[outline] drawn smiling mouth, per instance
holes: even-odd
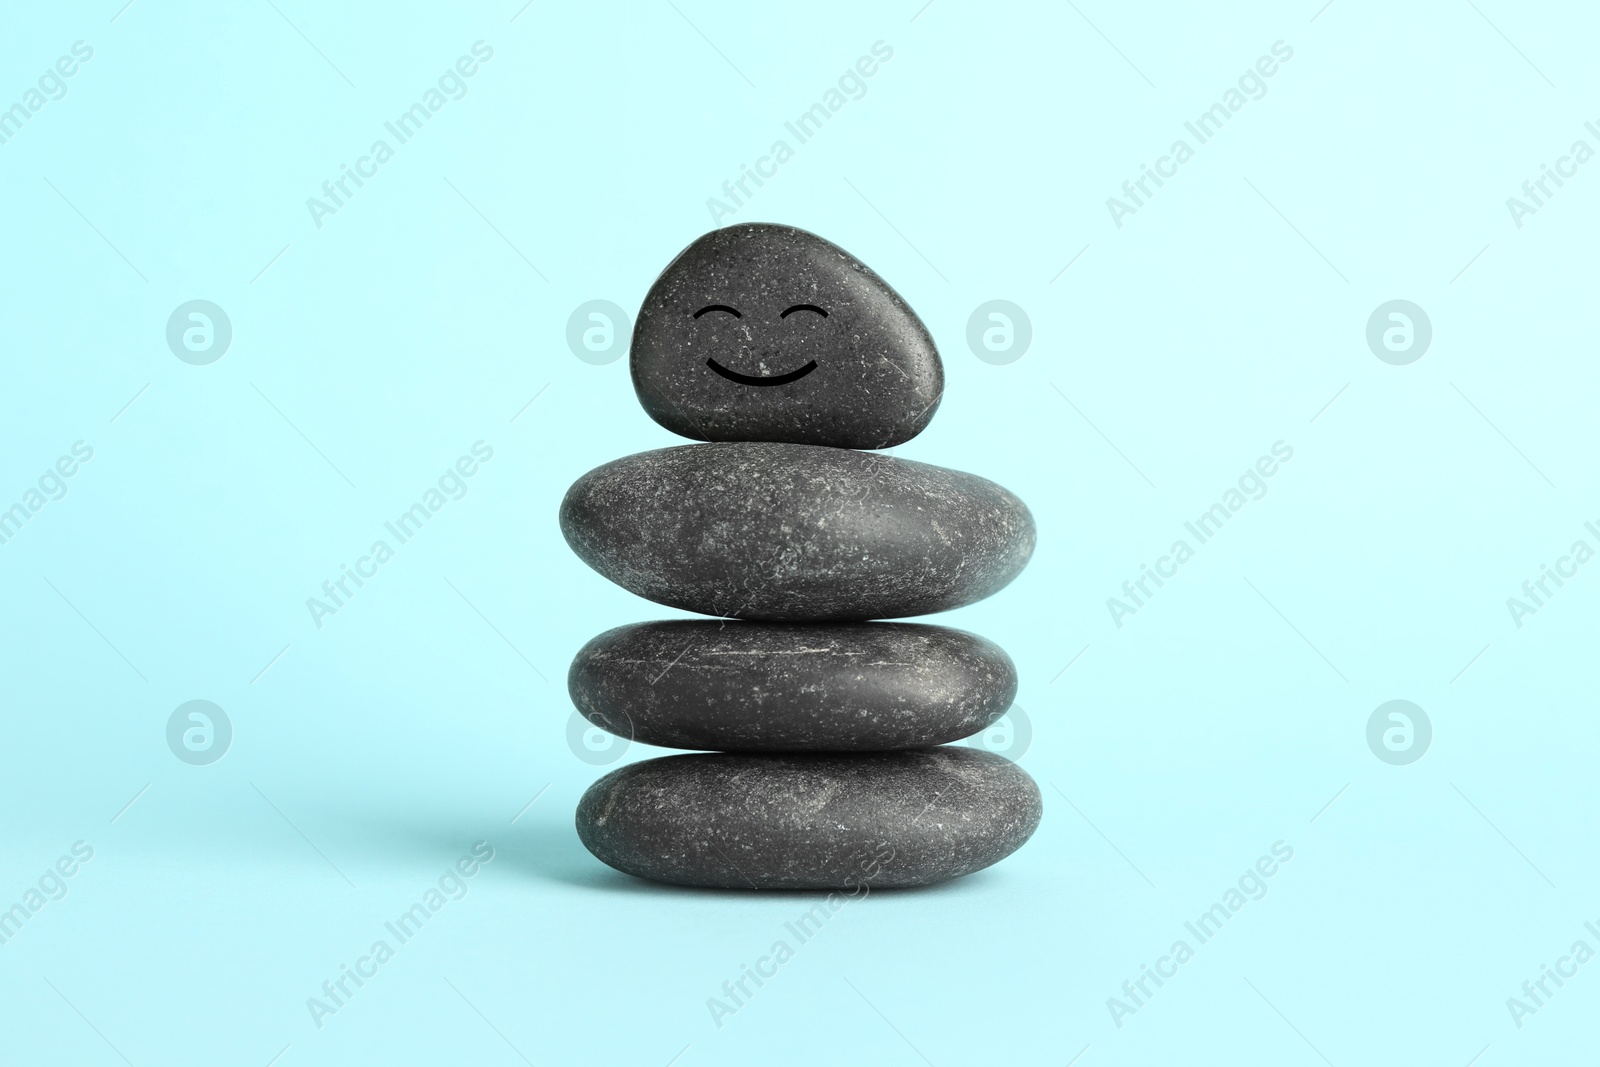
[[[708,358],[706,362],[711,369],[724,378],[738,384],[756,386],[774,386],[786,384],[799,380],[817,368],[817,362],[812,360],[795,370],[781,374],[766,376],[754,376],[742,374],[728,369],[719,364],[714,358]]]

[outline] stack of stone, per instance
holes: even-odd
[[[1016,693],[1016,668],[1003,650],[979,636],[943,626],[868,621],[929,614],[970,604],[1001,589],[1025,567],[1036,541],[1032,516],[1018,497],[970,474],[863,451],[902,444],[927,426],[943,392],[943,369],[928,330],[898,294],[849,253],[804,230],[765,224],[722,228],[695,241],[657,278],[639,313],[631,348],[632,380],[645,411],[669,430],[703,442],[631,455],[589,471],[570,488],[559,512],[562,531],[576,554],[603,576],[651,601],[717,618],[638,623],[604,632],[579,650],[568,677],[575,706],[595,725],[644,744],[712,752],[644,760],[596,781],[579,803],[576,826],[585,845],[606,864],[643,878],[695,886],[766,889],[886,887],[927,884],[973,872],[1006,857],[1029,838],[1041,817],[1040,791],[1027,773],[996,754],[948,743],[981,731],[1005,713]]]

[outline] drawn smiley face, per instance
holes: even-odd
[[[629,367],[642,405],[657,422],[679,434],[701,440],[775,441],[857,448],[885,448],[911,438],[930,421],[943,389],[942,365],[930,334],[904,300],[871,270],[842,249],[807,231],[775,224],[745,224],[707,233],[678,255],[653,284],[636,318]]]
[[[798,381],[817,369],[817,360],[813,358],[792,370],[778,373],[751,375],[732,370],[720,363],[713,356],[706,359],[706,365],[723,378],[740,385],[759,387],[779,386]],[[709,313],[729,315],[737,319],[744,319],[743,313],[734,307],[722,304],[710,304],[694,312],[692,317],[697,320]],[[802,303],[785,308],[779,315],[780,321],[785,320],[792,314],[804,312],[828,318],[828,311],[814,304]]]

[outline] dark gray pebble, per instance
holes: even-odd
[[[664,757],[631,764],[602,777],[582,796],[575,819],[579,836],[592,853],[614,868],[646,879],[700,887],[778,889],[870,889],[925,885],[971,873],[1003,859],[1030,838],[1042,815],[1040,790],[1024,770],[997,755],[961,746],[887,753],[766,755],[702,754]]]
[[[718,229],[699,238],[675,258],[650,288],[639,311],[632,339],[630,365],[639,400],[650,416],[671,431],[700,440],[781,441],[856,448],[883,448],[911,439],[930,422],[943,391],[943,369],[930,333],[909,306],[887,283],[843,249],[807,231],[776,224],[744,224]]]
[[[703,614],[766,621],[845,621],[912,616],[953,609],[989,596],[1009,583],[1025,566],[1035,546],[1032,514],[1015,495],[984,478],[931,465],[844,449],[791,444],[732,442],[671,447],[620,458],[586,473],[569,490],[560,508],[560,526],[575,554],[608,579],[649,600]]]
[[[594,724],[631,740],[662,747],[735,751],[878,751],[938,745],[974,734],[1002,716],[1016,696],[1016,668],[1002,648],[974,634],[952,628],[906,623],[791,624],[679,620],[641,623],[615,628],[592,639],[577,653],[567,678],[574,705]]]

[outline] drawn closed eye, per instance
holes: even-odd
[[[780,318],[786,318],[792,313],[800,311],[810,311],[827,318],[828,313],[824,308],[811,304],[797,304],[786,309],[780,314]]]
[[[732,315],[735,317],[742,317],[741,313],[736,309],[730,306],[719,304],[713,304],[702,308],[693,314],[693,318],[697,319],[709,312],[716,311],[724,312]]]

